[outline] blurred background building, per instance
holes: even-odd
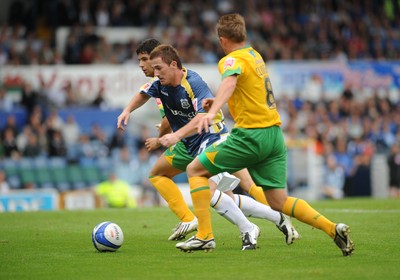
[[[289,149],[288,172],[288,190],[308,199],[330,198],[335,199],[351,196],[389,197],[389,187],[397,189],[400,183],[392,180],[394,172],[399,174],[400,156],[397,148],[400,144],[400,0],[266,0],[262,1],[194,0],[149,0],[2,0],[0,6],[0,167],[11,190],[27,187],[40,188],[50,187],[62,192],[90,187],[106,179],[109,169],[119,164],[129,168],[133,174],[140,174],[162,151],[142,156],[142,138],[158,135],[154,125],[160,121],[156,103],[151,102],[135,113],[125,134],[116,131],[116,118],[132,96],[147,81],[138,66],[135,50],[141,39],[152,37],[177,48],[186,66],[200,73],[214,91],[218,86],[220,77],[215,64],[224,56],[214,32],[215,22],[222,13],[239,12],[245,17],[248,30],[248,40],[262,55],[267,63],[283,123],[283,128]],[[145,173],[133,178],[129,177],[130,185],[144,185]],[[185,175],[176,178],[176,182],[185,182]],[[231,125],[228,110],[225,115]]]

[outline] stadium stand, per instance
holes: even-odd
[[[213,35],[213,24],[220,14],[238,10],[246,17],[251,41],[258,49],[265,50],[264,54],[269,60],[340,59],[400,59],[399,22],[396,16],[400,13],[399,2],[394,0],[348,1],[340,0],[318,1],[297,0],[271,1],[209,1],[205,4],[200,0],[189,1],[179,0],[171,2],[159,0],[149,2],[139,1],[108,0],[104,1],[77,0],[61,1],[43,0],[37,2],[9,0],[1,3],[8,15],[3,22],[1,33],[0,64],[21,65],[44,64],[78,64],[107,63],[118,64],[134,60],[134,50],[138,40],[148,37],[157,32],[160,40],[166,43],[174,42],[185,63],[215,63],[222,54]],[[101,32],[102,28],[120,28],[125,37],[123,41],[111,39],[114,34],[104,36]],[[62,46],[56,46],[56,30],[62,27],[70,28]],[[141,38],[125,36],[126,27],[143,28],[137,32]],[[101,5],[101,14],[97,11]],[[171,10],[175,16],[170,16]]]
[[[135,1],[113,0],[99,1],[81,0],[55,1],[49,0],[27,1],[7,0],[1,2],[0,24],[0,66],[12,66],[114,64],[118,65],[136,63],[135,47],[140,39],[154,36],[166,43],[173,43],[180,53],[184,63],[216,63],[222,54],[214,35],[214,21],[221,14],[233,11],[239,12],[245,16],[250,35],[248,39],[268,61],[336,61],[340,62],[365,61],[398,61],[400,57],[400,21],[396,15],[400,15],[400,2],[393,0],[357,0],[353,1],[337,0],[320,1],[316,0],[248,1],[210,1],[192,0],[162,1]],[[26,96],[10,110],[8,104],[0,108],[0,123],[1,141],[0,150],[1,166],[6,172],[8,182],[13,189],[19,189],[30,183],[39,188],[53,186],[61,191],[86,187],[105,179],[117,156],[119,149],[110,146],[111,139],[115,132],[115,120],[121,110],[104,110],[97,105],[75,106],[77,102],[70,98],[60,107],[54,106],[57,100],[50,104],[41,99],[41,89],[31,89],[22,81],[0,81],[0,85],[9,92],[20,91]],[[359,179],[371,174],[373,156],[379,155],[380,165],[384,164],[391,146],[400,142],[400,108],[399,97],[392,98],[386,88],[372,91],[360,98],[349,88],[345,88],[338,98],[329,100],[322,96],[312,99],[299,93],[292,97],[278,96],[278,105],[284,121],[283,126],[289,148],[302,147],[311,140],[316,142],[316,151],[324,160],[332,153],[343,166],[346,171],[345,195],[371,195],[371,190],[354,183],[369,184]],[[47,144],[58,121],[49,126],[50,112],[54,109],[64,125],[69,115],[73,115],[80,130],[79,141],[67,144],[65,157],[49,157]],[[35,158],[23,158],[23,150],[26,140],[22,132],[26,126],[37,135],[41,153]],[[127,145],[132,146],[131,153],[135,158],[140,135],[128,134]],[[14,134],[9,142],[3,135],[10,126],[6,121],[10,115],[15,118]],[[306,175],[301,174],[297,180],[289,178],[289,188],[301,186]],[[341,141],[345,141],[345,160],[339,146]],[[92,134],[95,123],[100,127],[99,135]],[[319,80],[316,76],[310,89],[317,87]],[[288,157],[301,158],[302,154],[293,153]],[[134,28],[135,32],[129,37],[129,28]],[[100,1],[102,6],[101,14],[97,13]],[[5,101],[0,97],[0,105],[10,103]],[[119,30],[123,35],[117,36],[115,30]],[[176,180],[185,181],[185,177],[181,176]],[[172,9],[175,16],[170,16]]]

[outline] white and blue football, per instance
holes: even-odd
[[[118,225],[112,222],[106,221],[108,222],[103,222],[95,226],[92,233],[92,241],[96,249],[101,252],[113,252],[119,249],[123,243],[124,237],[122,230]]]

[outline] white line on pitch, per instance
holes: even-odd
[[[337,212],[354,213],[400,213],[400,209],[321,209],[321,211],[332,212]]]

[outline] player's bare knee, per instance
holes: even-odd
[[[211,175],[197,159],[194,159],[187,167],[186,172],[188,176],[189,177],[193,177],[197,176],[206,177],[208,178],[212,176]]]

